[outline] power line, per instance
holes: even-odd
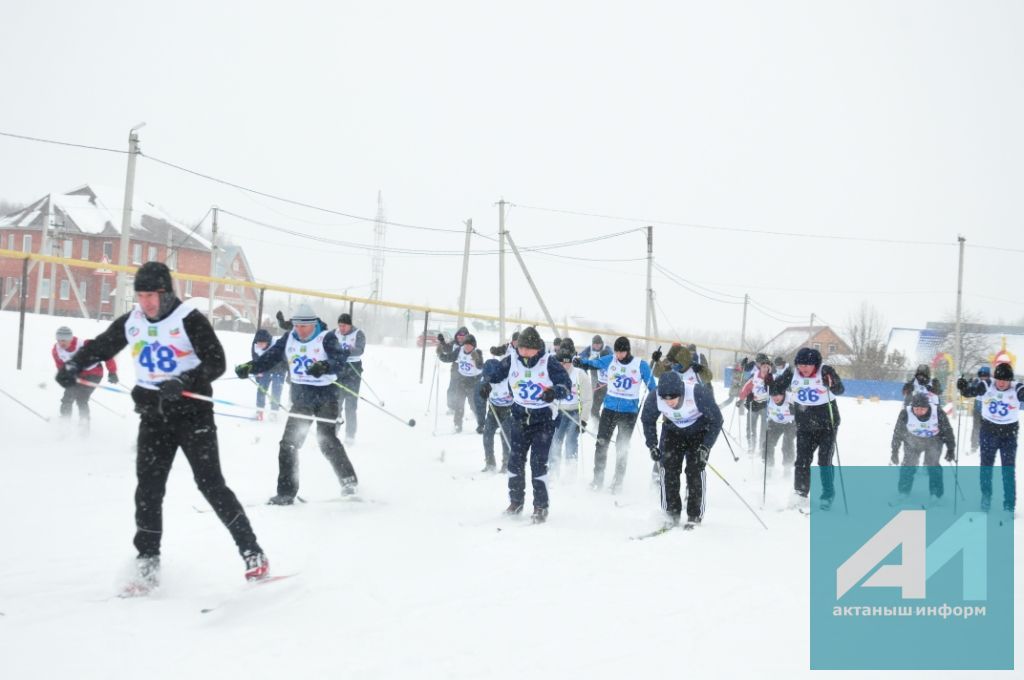
[[[764,235],[825,240],[832,240],[911,245],[956,246],[955,242],[933,241],[924,241],[904,239],[888,239],[826,234],[812,234],[761,229],[749,227],[738,227],[711,225],[704,224],[621,216],[562,209],[547,208],[520,204],[516,204],[519,208],[555,213],[589,217],[654,225],[654,224],[717,231],[733,232],[760,235]]]
[[[8,137],[18,139],[69,147],[123,154],[127,154],[128,150],[110,148],[69,142],[17,134],[8,132],[0,131],[0,136]]]
[[[744,302],[718,299],[705,294],[687,285],[679,280],[675,275],[661,267],[656,262],[654,268],[657,270],[670,281],[690,292],[694,294],[714,302],[726,304],[740,305]]]

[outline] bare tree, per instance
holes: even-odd
[[[18,202],[14,202],[3,199],[0,199],[0,216],[12,214],[24,208],[25,204]]]
[[[845,331],[851,348],[851,360],[849,364],[849,377],[855,379],[877,380],[900,379],[907,359],[899,352],[888,353],[884,339],[885,321],[877,309],[863,301],[860,308],[849,317]]]

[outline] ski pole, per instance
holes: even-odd
[[[103,390],[126,396],[131,396],[131,391],[125,388],[118,383],[117,387],[92,383],[83,379],[79,378],[76,382],[81,385],[95,389]],[[225,400],[218,400],[189,392],[183,390],[182,395],[186,397],[206,401],[244,408],[248,408]],[[214,411],[215,415],[252,420],[256,420],[256,416],[249,416],[227,413],[220,411]],[[125,417],[108,408],[108,409],[123,418]],[[95,402],[102,406],[104,405],[99,402]]]
[[[960,408],[960,402],[963,396],[958,394],[957,407],[958,414],[957,423],[957,433],[955,445],[955,471],[954,475],[955,485],[955,490],[959,491],[958,476],[959,441],[961,429],[962,410]],[[956,493],[954,493],[954,515],[956,515],[958,497]]]
[[[0,392],[12,400],[41,419],[45,422],[49,422],[49,418],[39,413],[4,390],[0,389]]]
[[[428,390],[428,399],[424,415],[429,415],[430,411],[430,404],[434,397],[434,382],[437,376],[437,371],[439,362],[435,356],[435,363],[432,374],[430,386]]]
[[[739,462],[740,458],[736,455],[730,442],[731,436],[727,430],[723,429],[722,432],[725,436],[725,441],[728,447],[733,458],[734,462]]]
[[[487,399],[487,407],[491,409],[491,412],[497,423],[503,439],[508,447],[510,453],[512,448],[509,437],[506,434],[503,426],[494,406],[491,403],[489,399]]]
[[[841,489],[843,494],[844,506],[844,511],[848,516],[848,505],[838,444],[838,439],[832,406],[833,398],[829,384],[822,380],[825,385],[828,399],[827,403],[829,411],[830,424],[833,435],[833,446],[835,447],[836,459],[839,475]]]
[[[192,399],[212,403],[217,403],[251,410],[253,408],[225,400],[217,399],[203,395],[188,391],[182,391],[182,396]],[[293,413],[289,412],[287,417],[315,422],[329,424],[333,426],[343,422],[343,420],[339,419],[333,420],[300,413]],[[217,412],[217,414],[232,417],[256,420],[256,416],[247,416]]]
[[[249,374],[248,378],[271,402],[272,406],[276,406],[280,409],[287,411],[280,401],[274,398],[270,391],[259,383],[258,380]],[[264,410],[266,409],[257,408],[257,410]]]
[[[763,527],[768,531],[768,526],[763,521],[753,508],[749,505],[743,497],[710,462],[705,463],[726,485],[741,501],[755,517],[761,525]]]
[[[363,373],[354,368],[354,367],[350,362],[348,365],[349,369],[353,371],[358,376],[359,376],[362,384],[365,384],[368,389],[373,395],[375,399],[379,402],[379,406],[384,406],[385,402],[379,396],[375,391],[371,385],[367,382],[363,376]]]
[[[768,435],[767,428],[768,425],[767,412],[765,421],[762,425],[763,429],[762,433],[765,441],[764,448],[764,472],[763,483],[762,504],[762,508],[766,503],[767,472]]]
[[[90,403],[98,406],[122,419],[126,419],[125,415],[119,412],[99,401],[95,399],[90,400]]]
[[[376,408],[386,414],[410,427],[414,427],[416,423],[415,419],[411,418],[407,421],[388,410],[361,396],[338,381],[334,381],[333,384],[341,388],[341,389]]]
[[[582,427],[581,421],[576,419],[567,411],[560,410],[560,414],[561,413],[570,419],[570,421],[577,425],[581,432],[583,432],[597,439],[597,435]]]

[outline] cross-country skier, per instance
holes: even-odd
[[[348,353],[347,366],[340,375],[339,383],[347,389],[339,389],[339,413],[343,412],[346,433],[345,444],[350,446],[354,441],[357,429],[357,414],[358,398],[364,370],[362,360],[365,351],[366,339],[363,330],[353,326],[351,314],[343,313],[338,318],[338,326],[334,332],[342,350]]]
[[[898,493],[903,501],[910,495],[921,456],[924,453],[924,464],[928,470],[931,502],[935,504],[943,497],[944,487],[940,460],[943,443],[947,447],[946,460],[952,462],[955,458],[956,438],[947,416],[941,409],[931,403],[928,395],[922,392],[914,394],[909,405],[902,408],[894,429],[891,446],[891,464],[899,464],[899,448],[902,443],[904,452],[898,485]]]
[[[480,409],[485,406],[479,398],[480,377],[484,362],[474,335],[466,333],[455,352],[439,355],[442,362],[453,364],[449,389],[449,405],[452,409],[456,434],[462,431],[466,402],[468,401],[477,423],[476,432],[481,435],[484,430],[485,413]]]
[[[776,446],[781,438],[782,444],[782,462],[784,473],[787,477],[792,471],[795,455],[794,443],[796,434],[795,417],[793,410],[793,393],[788,390],[788,384],[776,380],[770,389],[770,397],[767,406],[767,420],[766,465],[771,469],[774,465],[774,454]],[[765,453],[763,450],[761,455],[764,460]]]
[[[755,367],[752,374],[740,391],[739,399],[747,406],[747,446],[749,451],[763,451],[766,437],[766,410],[769,399],[769,391],[774,379],[771,372],[772,366],[771,362],[767,355],[760,353],[755,357]]]
[[[270,393],[272,419],[276,421],[276,416],[279,409],[284,380],[288,370],[287,364],[282,361],[266,371],[255,376],[259,385],[256,396],[256,402],[258,410],[257,414],[258,420],[263,420],[267,394]],[[273,343],[273,338],[267,329],[259,329],[255,335],[251,350],[251,359],[254,360],[268,350]]]
[[[830,509],[835,495],[832,456],[835,446],[837,430],[840,424],[840,416],[835,396],[843,394],[845,388],[834,368],[829,365],[823,365],[820,351],[803,346],[797,353],[794,362],[796,370],[785,370],[780,380],[793,394],[797,432],[797,452],[794,474],[794,488],[798,502],[805,502],[810,490],[810,467],[816,450],[818,454],[818,464],[821,469],[822,493],[819,506],[824,510]]]
[[[980,395],[975,398],[972,410],[971,451],[972,453],[978,450],[980,442],[980,433],[983,422],[982,413],[983,395]],[[979,368],[977,374],[977,379],[991,379],[991,371],[990,367],[986,365]]]
[[[908,407],[914,394],[922,393],[927,395],[931,404],[937,407],[940,403],[939,396],[941,393],[941,387],[939,382],[936,378],[932,378],[930,367],[926,364],[919,364],[912,379],[905,383],[902,389],[904,400],[904,405]]]
[[[599,417],[607,391],[607,371],[603,369],[590,368],[590,375],[593,388],[593,395],[591,411],[591,419],[596,421]],[[599,359],[612,354],[612,349],[606,346],[601,335],[594,335],[591,344],[579,354],[580,361],[587,362]]]
[[[89,432],[90,411],[89,404],[94,388],[76,383],[64,389],[60,405],[60,414],[62,419],[70,419],[73,406],[77,404],[79,416],[79,428],[82,433]],[[80,342],[68,326],[62,326],[56,330],[56,341],[51,351],[52,357],[59,371],[79,348]],[[102,364],[98,362],[79,371],[79,378],[94,384],[100,384],[104,374],[103,364],[106,366],[108,382],[112,384],[118,384],[117,368],[115,359],[111,358]],[[80,345],[89,344],[88,339]]]
[[[235,374],[244,379],[251,373],[261,373],[283,360],[289,365],[291,407],[290,414],[316,417],[317,443],[334,470],[344,496],[356,493],[358,479],[344,447],[336,435],[335,426],[338,416],[337,376],[347,364],[347,353],[341,349],[336,335],[321,321],[309,305],[302,303],[291,316],[292,330],[283,336],[263,354],[253,361],[236,366]],[[313,423],[310,419],[290,416],[286,423],[279,450],[279,474],[276,494],[267,501],[272,505],[292,505],[298,492],[298,453]]]
[[[663,472],[660,476],[662,505],[672,523],[678,524],[682,508],[680,493],[680,476],[685,469],[687,493],[687,522],[691,525],[702,522],[705,506],[704,497],[705,469],[711,450],[722,428],[723,419],[712,392],[702,384],[685,382],[679,372],[671,371],[662,376],[656,390],[652,390],[646,398],[641,418],[644,437],[652,459],[662,466]],[[659,442],[657,431],[659,417],[662,421],[661,437]]]
[[[508,439],[510,432],[511,407],[514,401],[507,378],[491,382],[484,380],[480,383],[480,397],[485,402],[486,414],[483,435],[483,442],[485,457],[485,465],[482,472],[493,472],[496,468],[494,445],[495,434],[499,433],[502,449],[501,473],[507,472],[510,452]],[[498,370],[498,365],[505,356],[505,347],[496,345],[490,350],[494,358],[488,359],[484,364],[482,371],[485,376]]]
[[[608,445],[617,428],[616,448],[617,452],[615,474],[610,489],[611,493],[618,493],[624,480],[629,450],[629,441],[636,423],[639,411],[641,384],[646,385],[649,390],[655,390],[656,384],[647,361],[632,355],[628,338],[619,336],[614,343],[614,354],[588,360],[577,357],[572,364],[577,367],[586,367],[605,371],[607,376],[607,391],[599,421],[595,454],[594,478],[590,488],[599,490],[603,487]]]
[[[545,352],[544,344],[535,328],[527,327],[520,334],[516,356],[504,358],[499,364],[488,364],[484,374],[484,382],[492,384],[507,379],[513,395],[511,423],[511,450],[508,467],[510,504],[505,512],[511,515],[521,514],[525,501],[525,466],[528,455],[530,459],[534,506],[532,518],[535,523],[544,522],[548,516],[549,498],[547,483],[548,458],[554,427],[552,404],[556,399],[565,399],[571,391],[570,378],[555,357]]]
[[[243,507],[226,484],[221,471],[213,409],[209,402],[183,397],[183,391],[212,396],[212,381],[224,373],[225,352],[204,314],[183,305],[174,293],[170,270],[160,262],[147,262],[138,269],[133,283],[138,302],[130,312],[114,320],[105,332],[76,352],[57,374],[58,383],[66,387],[75,383],[84,366],[108,360],[130,344],[137,382],[131,394],[140,417],[136,457],[135,525],[136,575],[126,594],[143,594],[158,585],[160,548],[162,536],[162,505],[168,476],[177,449],[181,447],[190,465],[198,488],[232,536],[245,563],[245,578],[252,581],[267,577],[270,565],[254,534]]]
[[[1003,509],[1012,514],[1015,509],[1016,494],[1015,483],[1015,462],[1021,402],[1024,398],[1024,383],[1015,380],[1012,366],[1007,363],[999,363],[992,372],[992,379],[982,378],[973,380],[970,384],[963,376],[957,382],[957,388],[964,397],[983,397],[982,408],[983,421],[980,433],[980,483],[982,495],[981,508],[987,512],[991,506],[993,465],[998,451],[1002,468],[1003,496]]]
[[[568,374],[572,386],[570,395],[558,402],[559,416],[556,421],[549,460],[549,466],[558,474],[563,460],[570,466],[569,475],[574,478],[578,462],[578,447],[580,434],[586,427],[591,410],[592,390],[590,378],[587,371],[573,366],[574,347],[567,347],[568,339],[563,340],[558,356],[559,362]]]

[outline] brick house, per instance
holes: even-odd
[[[785,329],[758,350],[767,354],[771,357],[782,356],[791,363],[797,350],[803,347],[810,347],[820,351],[824,361],[828,362],[832,358],[853,353],[851,349],[840,336],[828,326],[793,326]]]
[[[39,253],[45,244],[47,254],[98,262],[117,262],[120,250],[121,194],[96,186],[84,185],[65,194],[48,194],[20,211],[0,217],[0,249]],[[116,272],[32,261],[28,278],[27,303],[30,311],[55,315],[110,319],[115,316],[114,304],[116,283]],[[156,205],[135,195],[128,262],[135,266],[151,260],[166,262],[173,271],[206,275],[210,273],[210,243],[193,229],[180,223]],[[0,310],[16,309],[19,303],[22,263],[20,259],[0,258]],[[176,291],[182,300],[209,295],[207,283],[175,281]],[[237,278],[251,279],[251,271],[240,248],[229,248],[233,258],[226,264],[231,269],[235,260],[240,261]],[[222,295],[245,302],[245,295],[235,295],[223,285],[217,292],[218,306]],[[255,305],[242,304],[249,318],[255,317]]]

